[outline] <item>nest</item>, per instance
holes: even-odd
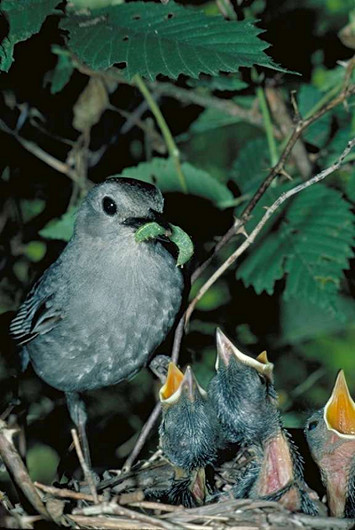
[[[298,513],[292,513],[276,502],[228,498],[196,508],[186,508],[152,500],[159,490],[164,488],[169,478],[166,469],[166,462],[158,453],[148,461],[142,461],[129,471],[115,471],[105,472],[102,480],[95,479],[86,466],[76,434],[72,437],[85,478],[83,482],[73,479],[64,487],[54,487],[31,481],[27,470],[12,440],[13,431],[0,421],[0,454],[14,482],[21,491],[23,502],[14,506],[5,494],[0,492],[0,525],[5,528],[52,528],[54,524],[60,527],[106,529],[159,530],[164,529],[168,530],[183,529],[193,530],[202,528],[251,530],[261,528],[265,530],[306,528],[313,529],[347,529],[354,528],[355,521],[328,517],[313,517]]]

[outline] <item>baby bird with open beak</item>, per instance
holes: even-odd
[[[200,386],[196,380],[189,365],[184,374],[176,367],[174,363],[170,363],[166,382],[160,391],[160,400],[162,404],[162,419],[160,427],[160,446],[166,459],[172,464],[175,470],[175,478],[168,496],[169,501],[175,504],[183,503],[186,507],[200,505],[205,501],[207,490],[205,468],[215,461],[217,448],[217,439],[219,435],[219,426],[210,406],[207,394]]]
[[[251,458],[237,478],[233,491],[235,497],[261,498],[271,500],[276,500],[292,511],[300,511],[310,514],[317,514],[317,509],[310,497],[308,488],[303,480],[302,461],[288,434],[283,428],[277,405],[277,396],[273,384],[273,366],[268,359],[265,351],[255,359],[239,351],[236,347],[221,331],[217,329],[217,353],[216,374],[210,383],[208,391],[223,431],[225,444],[238,444],[242,450],[247,449]]]
[[[355,518],[355,404],[350,395],[343,370],[341,370],[338,374],[331,396],[324,408],[316,412],[308,419],[305,430],[307,441],[314,459],[321,471],[321,476],[327,492],[327,497],[330,515],[338,517],[344,517]]]

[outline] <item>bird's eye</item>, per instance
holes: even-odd
[[[114,216],[116,214],[117,210],[117,206],[115,202],[111,197],[105,196],[102,201],[102,206],[105,213],[110,216]]]
[[[308,426],[308,430],[310,431],[316,428],[319,422],[317,421],[312,421]]]

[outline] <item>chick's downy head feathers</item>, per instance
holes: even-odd
[[[265,439],[279,426],[279,418],[277,410],[277,396],[273,384],[273,364],[269,362],[265,351],[255,359],[243,353],[218,328],[217,333],[217,351],[216,374],[211,381],[208,390],[212,403],[225,434],[226,441],[232,443],[248,443]]]
[[[160,392],[160,398],[162,405],[163,415],[160,427],[160,444],[166,458],[174,465],[180,468],[188,470],[204,467],[214,460],[216,453],[216,438],[218,434],[218,426],[206,393],[199,385],[190,367],[187,367],[184,375],[172,362],[169,367],[167,380]]]

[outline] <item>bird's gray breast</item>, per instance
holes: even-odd
[[[181,273],[172,257],[160,244],[148,243],[133,244],[116,247],[111,245],[108,249],[103,245],[79,256],[62,260],[63,264],[56,278],[56,292],[62,306],[63,318],[51,331],[37,337],[27,347],[33,365],[39,376],[52,386],[65,391],[82,391],[111,385],[134,375],[148,360],[151,354],[164,339],[173,324],[181,303],[183,281]],[[71,268],[65,264],[73,262]]]

